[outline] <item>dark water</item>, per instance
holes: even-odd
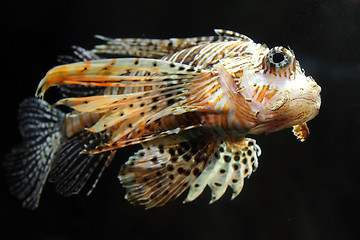
[[[360,0],[326,1],[225,1],[117,1],[113,0],[91,1],[56,1],[14,1],[2,9],[1,56],[6,62],[2,69],[2,93],[1,97],[3,122],[3,154],[20,141],[16,123],[16,107],[22,99],[33,95],[39,81],[49,69],[55,65],[57,55],[69,52],[70,46],[76,44],[88,48],[99,42],[91,37],[96,33],[112,37],[147,37],[160,38],[211,35],[214,28],[230,29],[247,35],[257,42],[265,43],[270,47],[278,45],[290,46],[308,75],[312,76],[322,88],[322,106],[319,116],[309,123],[311,137],[304,143],[298,142],[289,130],[256,138],[263,151],[258,171],[246,182],[244,190],[235,200],[230,201],[230,191],[216,203],[209,206],[210,194],[208,190],[195,201],[185,205],[181,203],[185,195],[161,208],[145,211],[140,207],[131,206],[123,197],[125,192],[117,180],[117,171],[134,149],[125,149],[105,174],[91,197],[78,196],[66,198],[56,194],[50,183],[45,189],[40,206],[35,212],[22,209],[17,201],[10,196],[2,178],[0,192],[1,237],[9,236],[13,239],[151,239],[231,239],[354,239],[358,232],[360,209],[360,165],[359,161],[360,107]]]

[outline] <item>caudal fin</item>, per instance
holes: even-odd
[[[37,207],[44,184],[50,171],[52,162],[57,148],[60,144],[62,137],[62,119],[65,115],[56,108],[51,109],[51,106],[43,100],[35,98],[28,98],[20,104],[18,113],[19,127],[23,140],[21,144],[11,150],[3,164],[5,172],[10,188],[11,193],[23,202],[23,206],[32,209]]]

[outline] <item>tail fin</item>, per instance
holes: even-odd
[[[60,144],[62,137],[62,119],[65,114],[55,108],[51,109],[49,104],[42,100],[35,98],[29,98],[20,103],[18,115],[19,126],[23,141],[20,145],[16,147],[7,155],[3,165],[10,188],[11,193],[23,202],[23,206],[34,210],[38,205],[41,193],[45,182],[50,171],[52,162],[57,148]]]

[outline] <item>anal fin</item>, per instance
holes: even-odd
[[[103,143],[106,139],[105,134],[93,133],[87,131],[83,131],[66,140],[61,146],[60,150],[56,154],[54,162],[52,166],[52,171],[50,172],[49,181],[56,183],[56,190],[63,195],[67,196],[79,193],[94,174],[94,179],[92,185],[88,191],[88,195],[92,192],[106,167],[111,163],[116,151],[109,151],[98,154],[83,153],[94,148],[98,145]]]

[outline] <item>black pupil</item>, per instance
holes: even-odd
[[[275,63],[279,63],[283,61],[284,59],[284,57],[282,53],[275,53],[273,56],[273,62]]]

